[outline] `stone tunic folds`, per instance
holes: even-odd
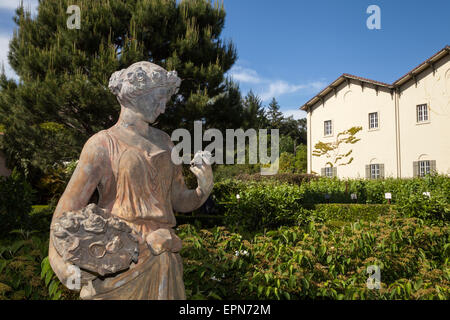
[[[109,160],[105,165],[101,181],[97,188],[99,192],[98,206],[110,210],[112,214],[126,221],[140,236],[140,248],[139,260],[137,264],[132,264],[128,270],[111,277],[97,278],[88,285],[83,287],[80,296],[84,299],[185,299],[185,292],[183,280],[183,267],[181,258],[178,252],[181,248],[181,241],[172,230],[176,223],[173,211],[173,204],[191,202],[186,205],[193,208],[198,207],[202,202],[193,190],[187,190],[180,167],[173,164],[170,157],[171,147],[171,141],[164,145],[156,145],[142,138],[143,143],[137,146],[130,143],[136,142],[116,133],[116,127],[97,133],[94,137],[96,145],[101,146],[108,150]],[[157,134],[160,130],[153,129]]]

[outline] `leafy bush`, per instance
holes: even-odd
[[[373,221],[377,220],[379,216],[384,215],[390,212],[391,210],[390,206],[385,204],[317,204],[314,209],[313,214],[315,218],[325,222],[327,221],[334,220],[351,222],[355,222],[361,219],[367,221]]]
[[[334,230],[321,223],[313,222],[301,227],[285,227],[258,235],[247,241],[239,234],[231,233],[222,227],[209,230],[199,230],[189,225],[179,226],[178,233],[185,243],[181,253],[184,263],[184,279],[188,299],[319,299],[323,298],[340,299],[440,299],[445,300],[450,298],[450,277],[448,265],[450,256],[449,229],[447,225],[443,227],[429,227],[417,218],[397,218],[389,216],[381,216],[376,221],[351,223],[338,230]],[[368,289],[366,285],[368,277],[367,268],[371,265],[377,265],[381,270],[381,290]]]
[[[64,288],[56,278],[51,269],[45,263],[48,252],[48,233],[40,235],[37,231],[13,230],[13,237],[7,240],[0,240],[0,300],[3,299],[21,300],[26,299],[58,299],[62,298],[67,299],[75,299],[76,295]]]
[[[34,230],[44,233],[49,233],[52,216],[56,206],[56,203],[51,205],[33,205],[31,213],[29,215],[30,224]]]
[[[242,174],[255,174],[260,172],[260,164],[235,164],[233,165],[216,165],[213,167],[214,173],[214,180],[216,183],[225,180],[233,178]]]
[[[430,175],[423,178],[403,179],[367,180],[344,180],[324,178],[312,179],[305,178],[305,182],[297,183],[278,182],[275,178],[267,178],[255,176],[241,176],[240,180],[226,180],[214,185],[213,193],[220,213],[225,214],[232,218],[228,223],[234,223],[243,219],[247,219],[246,226],[252,226],[251,222],[258,218],[267,220],[273,226],[278,224],[272,224],[277,214],[282,221],[290,209],[292,218],[299,212],[303,217],[304,211],[300,207],[304,209],[312,209],[315,205],[327,202],[334,203],[387,204],[385,193],[389,192],[393,195],[391,202],[401,215],[408,217],[417,217],[435,220],[448,220],[450,189],[450,178],[443,175]],[[422,196],[424,192],[430,192],[430,198]],[[351,199],[352,192],[358,196],[356,200]],[[235,198],[237,194],[241,195],[239,201]],[[292,202],[292,195],[296,200]]]
[[[286,184],[253,184],[249,185],[238,194],[239,198],[230,196],[225,215],[225,221],[226,225],[239,230],[255,232],[273,228],[283,225],[291,225],[304,220],[308,213],[302,206],[303,195],[298,187]]]
[[[33,197],[33,190],[30,185],[15,169],[9,177],[0,177],[0,234],[8,234],[11,230],[19,228],[30,228],[29,211],[30,213]]]
[[[274,175],[270,175],[264,176],[259,173],[253,174],[241,174],[236,177],[237,180],[248,182],[246,181],[250,181],[261,182],[274,181],[282,183],[288,183],[298,185],[308,182],[314,179],[318,179],[318,177],[314,175],[310,174],[298,173],[278,173]]]
[[[446,198],[442,195],[438,194],[434,194],[429,197],[425,195],[415,193],[417,194],[411,194],[409,197],[401,198],[398,202],[396,206],[397,210],[403,215],[407,217],[415,217],[419,218],[434,221],[438,220],[450,221],[450,207]]]
[[[223,216],[207,215],[176,215],[176,217],[177,225],[190,224],[200,228],[208,228],[220,225],[223,225],[223,220],[224,220]]]
[[[41,197],[41,201],[45,201],[42,203],[46,203],[50,201],[56,201],[60,198],[66,187],[78,163],[78,160],[69,162],[56,164],[47,171],[40,179],[37,184],[38,189]]]

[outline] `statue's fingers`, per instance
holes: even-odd
[[[194,165],[195,166],[191,166],[190,169],[190,170],[197,178],[201,173],[202,175],[202,172],[200,168]]]
[[[205,163],[204,163],[199,167],[203,173],[207,173],[212,170],[210,165],[209,165]]]

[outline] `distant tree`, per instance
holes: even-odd
[[[282,122],[284,118],[283,114],[280,110],[280,106],[275,98],[273,98],[271,102],[269,104],[267,108],[267,112],[266,114],[269,121],[269,126],[272,128],[280,129],[281,127]]]
[[[295,157],[295,163],[294,165],[298,173],[306,173],[307,171],[307,146],[306,144],[302,144],[297,147]]]
[[[362,127],[353,127],[349,129],[341,132],[337,134],[335,141],[331,142],[323,142],[319,141],[314,147],[315,148],[312,153],[313,156],[319,157],[324,156],[330,160],[325,163],[333,167],[338,166],[342,166],[350,164],[355,158],[349,156],[352,154],[353,150],[351,149],[345,153],[341,153],[341,149],[342,145],[352,145],[361,140],[355,136],[358,132],[362,130]]]
[[[297,147],[295,155],[290,152],[282,152],[280,149],[279,171],[282,173],[306,173],[307,169],[307,150],[306,145],[303,144]]]
[[[292,138],[294,142],[295,146],[302,144],[306,144],[306,137],[307,133],[306,128],[306,118],[296,120],[291,116],[282,119],[280,126],[280,134],[288,136]]]
[[[215,128],[223,131],[228,128],[238,128],[244,126],[245,122],[243,118],[245,117],[245,113],[242,99],[239,87],[239,85],[230,79],[226,79],[224,83],[224,92],[210,100],[204,114],[205,129],[210,128]]]
[[[115,71],[124,68],[137,61],[146,60],[160,65],[169,70],[176,70],[183,81],[179,92],[168,105],[165,114],[160,117],[156,126],[170,133],[173,129],[182,127],[191,130],[194,120],[204,120],[215,125],[219,123],[226,127],[240,127],[243,118],[239,88],[224,80],[224,75],[236,61],[237,55],[232,42],[221,40],[221,34],[225,21],[225,9],[218,1],[213,4],[208,0],[119,0],[97,1],[75,0],[48,0],[39,2],[37,17],[33,17],[21,7],[17,9],[14,19],[18,27],[10,43],[9,62],[21,80],[17,83],[2,77],[0,81],[0,122],[5,128],[5,134],[1,142],[9,158],[15,165],[46,170],[56,162],[67,161],[77,158],[82,146],[89,136],[114,124],[118,117],[120,108],[115,98],[107,89],[109,76]],[[81,29],[68,29],[65,22],[69,16],[65,13],[69,5],[81,6]]]
[[[280,153],[287,152],[293,154],[295,153],[295,144],[294,139],[293,139],[288,135],[282,135],[280,136],[279,147]]]
[[[267,128],[268,124],[268,120],[264,108],[263,108],[261,99],[250,90],[245,97],[243,102],[244,110],[244,115],[245,119],[244,126],[246,128],[253,128],[258,129],[263,128]]]

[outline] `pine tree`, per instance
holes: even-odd
[[[114,124],[118,118],[120,106],[107,88],[109,76],[115,71],[124,68],[137,61],[146,60],[160,65],[168,70],[176,70],[183,81],[178,95],[172,99],[157,126],[169,133],[175,128],[184,127],[191,129],[194,120],[206,119],[213,124],[220,123],[226,127],[240,126],[240,93],[238,88],[225,80],[224,75],[236,61],[236,51],[232,43],[223,41],[220,37],[225,21],[225,9],[218,1],[212,4],[207,0],[110,0],[106,1],[78,0],[47,0],[39,2],[38,15],[34,17],[22,8],[18,8],[14,19],[18,27],[10,44],[9,62],[20,78],[18,83],[5,79],[0,80],[0,122],[5,128],[2,144],[7,153],[12,165],[45,169],[57,162],[76,159],[85,141],[93,134]],[[81,10],[81,29],[68,29],[66,23],[69,16],[66,12],[69,5],[78,5]]]
[[[267,116],[268,117],[270,126],[275,129],[280,129],[284,118],[283,114],[280,110],[280,107],[278,103],[275,98],[273,98],[268,107]]]
[[[262,100],[250,90],[247,95],[244,99],[244,115],[245,119],[244,126],[246,128],[253,128],[257,129],[262,128],[266,128],[268,125],[268,120],[266,116],[266,112],[262,106]]]

